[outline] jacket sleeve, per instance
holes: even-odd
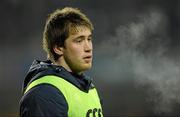
[[[67,117],[68,115],[68,105],[63,95],[58,89],[51,85],[47,84],[42,84],[35,87],[34,87],[30,90],[21,98],[20,105],[20,117],[57,117]]]

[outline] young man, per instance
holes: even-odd
[[[59,9],[52,13],[47,20],[46,25],[44,30],[43,47],[47,54],[49,60],[45,61],[41,61],[35,60],[31,66],[29,71],[24,81],[23,88],[23,92],[24,94],[20,102],[20,116],[23,117],[87,117],[103,117],[102,109],[99,97],[95,87],[92,83],[92,80],[83,73],[85,71],[90,69],[92,65],[92,52],[93,48],[92,43],[92,34],[93,26],[89,19],[78,9],[68,7],[61,10]]]

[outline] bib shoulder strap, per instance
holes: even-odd
[[[42,84],[49,84],[53,86],[54,86],[61,91],[62,91],[62,92],[66,99],[66,94],[64,94],[64,91],[63,91],[67,85],[71,84],[70,83],[66,81],[62,78],[52,75],[47,75],[49,76],[45,76],[36,80],[31,83],[30,84],[25,91],[24,94],[26,93],[31,89],[36,86]]]

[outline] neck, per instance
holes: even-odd
[[[64,58],[63,60],[61,56],[57,61],[53,62],[55,65],[64,67],[68,72],[74,73],[80,75],[83,73],[81,72],[77,72],[73,71],[65,61]]]
[[[69,66],[68,66],[64,60],[65,59],[60,59],[63,57],[61,57],[56,61],[54,63],[55,65],[64,67],[67,71],[72,72],[72,71]]]

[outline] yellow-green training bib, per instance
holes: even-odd
[[[68,104],[68,117],[103,117],[102,111],[102,107],[101,106],[99,97],[95,88],[91,89],[90,89],[88,93],[82,91],[75,86],[69,82],[65,80],[62,78],[52,75],[47,75],[49,76],[45,76],[34,81],[28,86],[25,92],[25,93],[33,87],[34,87],[37,85],[46,83],[54,86],[61,91],[65,98]]]

